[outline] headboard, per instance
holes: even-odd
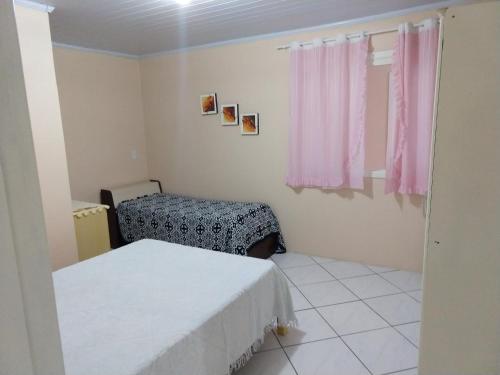
[[[122,246],[126,243],[120,233],[116,208],[122,201],[133,199],[150,194],[163,192],[161,182],[157,180],[148,180],[114,188],[104,189],[101,190],[101,203],[109,206],[110,207],[107,212],[111,248],[116,248]]]

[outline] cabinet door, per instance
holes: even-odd
[[[102,254],[110,249],[110,243],[108,227],[107,214],[106,209],[99,209],[89,213],[85,216],[74,216],[75,229],[78,247],[78,252],[79,260],[82,261]]]
[[[497,1],[450,8],[446,13],[444,27],[444,41],[436,133],[433,178],[430,203],[428,239],[424,269],[424,292],[419,374],[491,375],[498,374],[498,356],[500,352],[499,318],[500,312],[500,160],[499,35],[500,5]]]

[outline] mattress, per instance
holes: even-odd
[[[285,252],[285,244],[280,229],[279,223],[271,208],[267,204],[252,202],[238,202],[200,199],[171,194],[157,193],[122,202],[118,205],[117,210],[119,225],[122,236],[127,242],[131,242],[147,238],[154,239],[240,255],[247,255],[247,251],[255,244],[271,234],[278,234],[278,246],[277,253]]]
[[[264,333],[279,320],[280,325],[292,325],[296,320],[286,279],[272,261],[203,250],[155,240],[141,240],[105,254],[54,272],[53,277],[66,375],[224,375],[246,362],[257,345],[261,343]]]

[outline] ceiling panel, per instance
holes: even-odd
[[[279,32],[337,22],[416,7],[439,3],[439,0],[192,0],[188,6],[181,6],[173,0],[45,0],[40,2],[56,7],[50,17],[53,40],[59,43],[136,55],[143,55],[264,34]]]

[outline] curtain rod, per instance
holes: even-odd
[[[365,32],[364,35],[368,36],[377,35],[395,32],[399,31],[399,27],[392,27],[394,28],[383,29],[370,32]],[[352,39],[360,37],[361,32],[351,33],[346,35],[346,39]],[[279,46],[275,49],[280,50],[286,50],[291,48],[291,43],[286,45]],[[309,45],[313,45],[312,40],[307,42],[298,42],[300,47]],[[323,43],[327,43],[336,41],[336,38],[327,38],[322,40]],[[413,24],[416,27],[421,27],[425,26],[425,21],[421,21],[423,22]],[[439,25],[441,19],[440,18],[436,19],[436,20]]]

